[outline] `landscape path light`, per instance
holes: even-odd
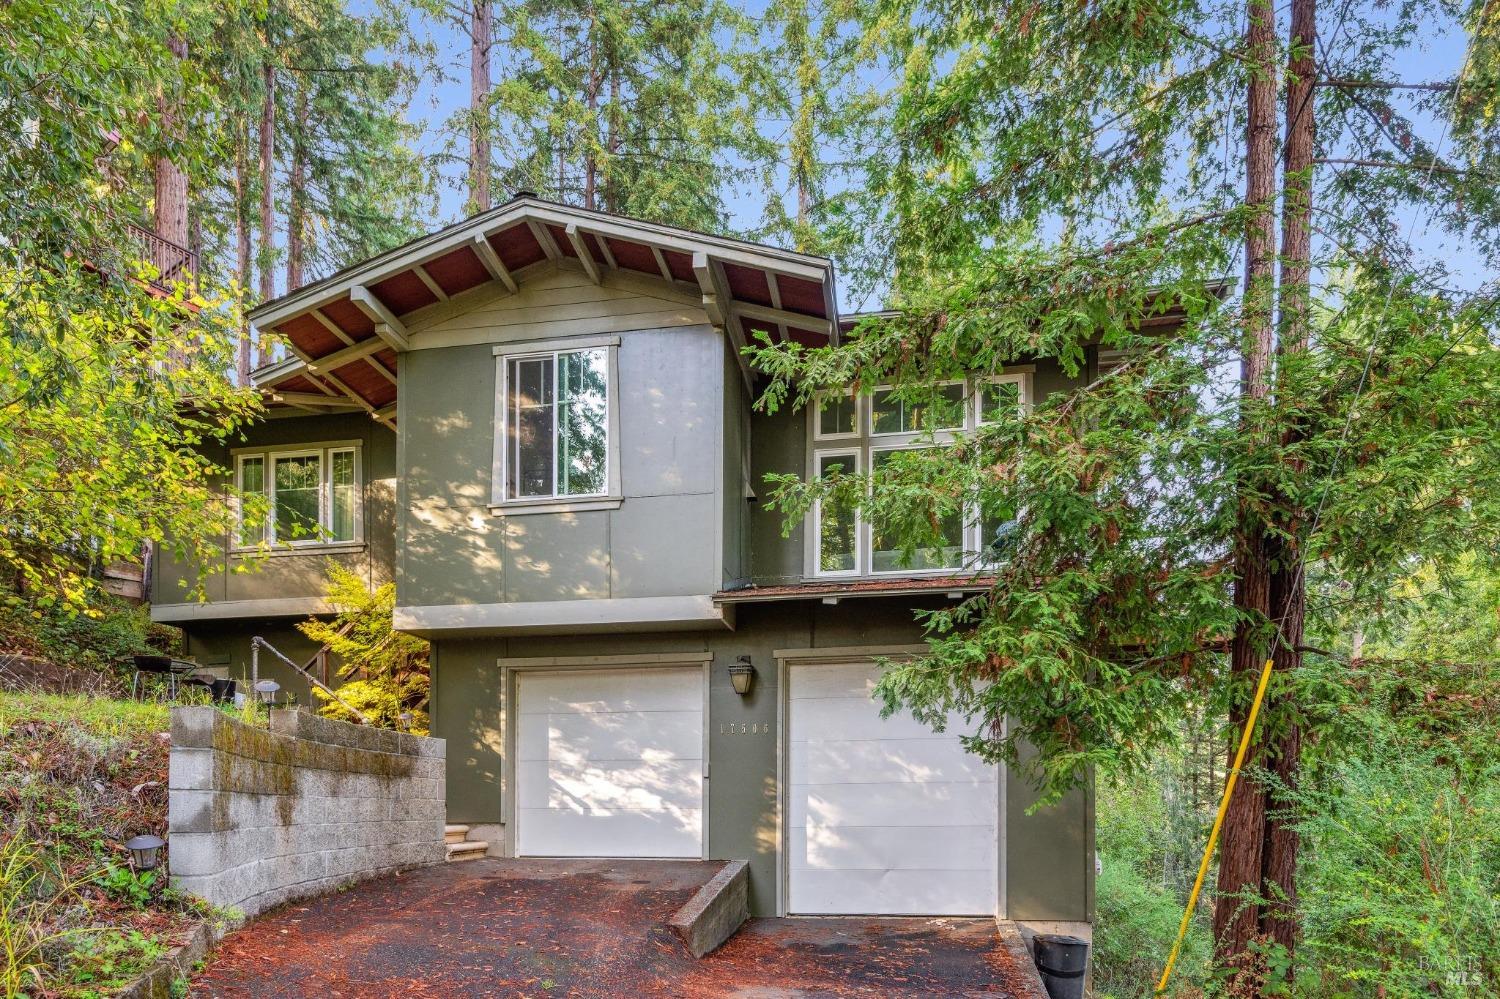
[[[133,866],[139,871],[146,871],[153,870],[157,865],[158,850],[166,843],[162,838],[149,834],[144,834],[133,837],[124,844],[126,848],[131,854]]]

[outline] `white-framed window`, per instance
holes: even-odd
[[[859,554],[862,525],[856,504],[832,498],[817,501],[812,515],[814,528],[814,547],[817,574],[821,576],[853,576],[859,574]],[[837,475],[859,475],[861,452],[857,449],[818,451],[814,468],[816,476],[827,479]]]
[[[936,571],[954,571],[964,568],[967,544],[964,512],[956,511],[943,519],[939,525],[941,542],[933,547],[918,548],[908,557],[896,539],[900,533],[873,519],[868,526],[868,570],[871,575],[906,574]],[[924,448],[907,446],[881,446],[870,449],[872,478],[878,477],[883,466],[898,455],[918,451]]]
[[[1032,375],[1025,371],[977,379],[973,396],[974,411],[971,418],[976,426],[996,423],[1005,418],[1025,415],[1030,408]]]
[[[905,400],[890,386],[878,386],[870,399],[870,435],[880,437],[964,429],[966,422],[965,404],[966,386],[964,381],[951,381],[939,384],[932,397],[918,402]]]
[[[1016,367],[1003,374],[942,383],[934,398],[913,403],[902,399],[888,386],[877,387],[871,394],[843,396],[854,411],[840,410],[820,396],[809,416],[810,477],[827,478],[831,473],[867,472],[873,478],[897,454],[945,444],[959,436],[1004,419],[1007,414],[1024,415],[1031,406],[1032,373],[1029,367]],[[969,568],[993,567],[1016,511],[1008,509],[981,510],[977,500],[939,524],[941,543],[907,555],[895,540],[899,531],[862,517],[856,508],[820,500],[809,513],[806,553],[809,575],[822,578],[949,574]],[[836,421],[827,414],[837,411]]]
[[[842,393],[818,393],[815,399],[815,409],[813,417],[813,434],[815,440],[838,440],[858,437],[860,432],[860,399],[852,390]]]
[[[294,447],[237,449],[234,453],[235,488],[239,497],[260,497],[249,504],[239,499],[236,548],[251,548],[266,543],[278,546],[309,547],[360,543],[363,517],[361,447],[357,442],[335,442]],[[263,518],[250,512],[256,508],[264,509]]]
[[[604,337],[496,347],[496,440],[491,508],[496,512],[532,512],[586,508],[607,501],[618,506],[619,488],[617,408],[617,337]]]

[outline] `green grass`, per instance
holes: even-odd
[[[0,738],[9,735],[14,725],[24,721],[39,721],[77,726],[97,737],[131,739],[169,730],[169,706],[162,703],[121,700],[85,695],[64,695],[0,692]]]

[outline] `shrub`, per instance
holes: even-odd
[[[429,677],[429,644],[422,639],[393,631],[395,585],[389,582],[371,592],[359,576],[334,564],[330,569],[328,596],[338,615],[331,621],[313,619],[298,625],[298,629],[314,641],[326,646],[340,659],[338,698],[361,712],[374,724],[390,728],[404,728],[422,736],[427,733]],[[313,692],[321,703],[320,713],[329,717],[353,720],[343,705],[315,687]]]

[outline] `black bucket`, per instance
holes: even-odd
[[[1088,966],[1088,941],[1069,935],[1040,934],[1034,937],[1033,946],[1034,960],[1050,999],[1083,999],[1085,976]]]

